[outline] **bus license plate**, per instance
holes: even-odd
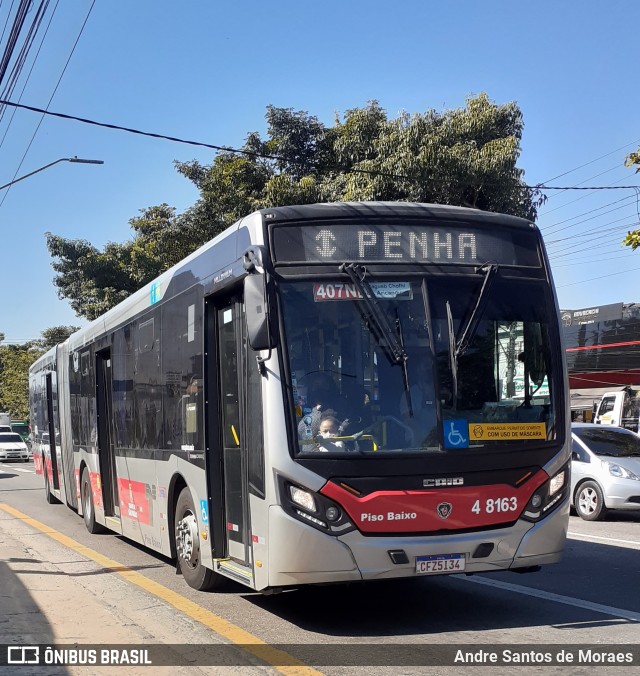
[[[466,559],[464,554],[448,554],[444,555],[422,556],[416,558],[416,574],[434,574],[455,573],[460,572],[465,570]]]

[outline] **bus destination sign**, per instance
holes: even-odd
[[[355,223],[333,225],[281,226],[273,228],[274,258],[278,262],[318,263],[356,261],[399,263],[428,263],[481,265],[490,262],[506,265],[529,266],[540,266],[540,261],[535,231],[519,230],[485,226],[438,223],[400,225],[363,225]]]

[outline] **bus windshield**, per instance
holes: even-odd
[[[562,376],[552,371],[552,342],[559,339],[549,330],[556,318],[547,314],[554,306],[542,283],[501,278],[490,271],[497,278],[486,284],[488,274],[426,278],[367,279],[377,302],[365,303],[356,285],[347,281],[283,281],[280,285],[299,454],[328,453],[446,453],[455,449],[491,446],[507,449],[545,441],[554,438],[554,379]],[[384,321],[375,320],[375,312],[384,313]]]

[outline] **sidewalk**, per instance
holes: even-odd
[[[220,638],[204,627],[178,612],[159,599],[128,583],[116,573],[103,569],[96,563],[67,548],[0,508],[0,644],[21,645],[47,645],[80,649],[98,644],[144,649],[144,644],[183,645],[187,651],[189,645],[221,642]],[[16,666],[0,667],[0,674],[58,674],[140,676],[180,674],[247,673],[247,667],[129,666]],[[183,663],[187,665],[190,659],[185,654]]]

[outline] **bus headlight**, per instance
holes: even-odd
[[[326,533],[336,535],[341,535],[350,531],[355,528],[342,508],[332,500],[319,493],[310,490],[287,480],[283,477],[278,477],[279,492],[283,509],[292,517]]]
[[[292,484],[289,487],[292,501],[307,511],[315,513],[317,512],[316,504],[313,496],[310,492]]]
[[[560,490],[562,489],[565,484],[565,472],[566,471],[562,470],[555,475],[549,482],[549,495],[552,496]]]
[[[535,522],[545,517],[554,509],[560,505],[568,493],[569,488],[568,476],[569,478],[569,465],[566,465],[558,472],[535,491],[526,506],[522,516],[526,520]]]

